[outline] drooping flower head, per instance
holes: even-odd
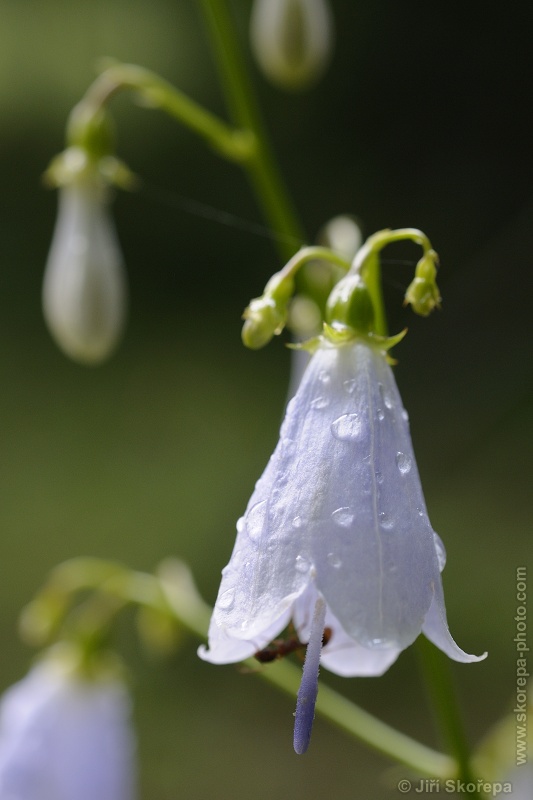
[[[459,649],[448,629],[440,574],[445,564],[444,546],[429,521],[409,431],[409,424],[385,350],[387,343],[379,337],[363,333],[367,329],[365,291],[356,275],[349,275],[334,294],[331,305],[336,316],[345,300],[363,322],[358,332],[332,323],[321,338],[294,398],[289,402],[277,446],[237,526],[237,539],[229,564],[225,568],[209,631],[208,649],[200,649],[201,657],[213,663],[238,662],[263,648],[292,621],[301,641],[309,643],[299,705],[302,711],[296,715],[295,749],[303,753],[309,740],[319,660],[329,670],[343,676],[380,676],[422,632],[455,661],[470,662],[480,659]],[[320,647],[324,627],[332,631],[328,643]]]
[[[47,173],[48,180],[60,188],[58,216],[45,271],[43,287],[43,313],[50,331],[60,348],[71,358],[82,363],[93,364],[105,360],[116,347],[124,326],[127,302],[127,283],[121,252],[110,211],[110,183],[126,179],[126,171],[109,153],[108,137],[102,134],[106,131],[105,116],[83,128],[74,115],[77,125],[71,125],[75,132],[70,134],[71,146],[53,161]]]
[[[7,690],[0,702],[0,797],[11,800],[128,800],[136,798],[135,745],[130,718],[130,702],[123,684],[115,678],[102,677],[91,680],[79,677],[61,660],[47,658],[32,669],[25,678]]]

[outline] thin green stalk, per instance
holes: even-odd
[[[80,105],[95,113],[119,91],[128,90],[135,91],[144,103],[167,113],[202,137],[215,149],[227,158],[240,163],[250,158],[255,146],[253,134],[245,129],[234,128],[207,110],[155,73],[137,65],[119,63],[110,65],[94,82],[87,91]]]
[[[442,652],[421,635],[416,642],[417,652],[426,684],[428,694],[437,719],[443,740],[450,749],[457,763],[457,778],[466,782],[475,782],[470,763],[470,752],[449,664]],[[478,793],[474,793],[473,797],[483,797]]]
[[[267,137],[238,38],[225,0],[200,0],[210,36],[230,114],[238,127],[252,132],[256,143],[254,151],[244,163],[263,212],[272,230],[278,237],[278,249],[283,260],[287,261],[306,239],[279,170]]]

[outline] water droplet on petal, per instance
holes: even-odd
[[[305,573],[309,571],[310,567],[310,563],[307,559],[300,555],[296,557],[295,565],[295,569],[301,573]]]
[[[236,524],[236,528],[238,533],[240,533],[243,531],[245,524],[245,519],[242,515],[238,520]]]
[[[377,416],[379,421],[383,421],[385,418],[385,412],[382,410],[384,409],[379,408],[377,411]]]
[[[422,508],[418,507],[417,506],[417,511],[419,516],[422,517],[424,516],[424,512]]]
[[[351,394],[354,392],[356,385],[356,379],[348,379],[343,382],[343,386],[345,391],[349,394]]]
[[[389,639],[382,637],[377,637],[370,640],[369,644],[370,648],[376,647],[377,649],[389,647],[391,643]]]
[[[218,598],[217,603],[218,607],[224,610],[229,610],[233,606],[235,598],[235,588],[231,588],[227,590]]]
[[[404,409],[402,409],[401,415],[403,420],[406,422],[410,421],[409,420],[409,417],[408,412]]]
[[[384,479],[383,476],[383,475],[380,471],[376,471],[375,473],[376,481],[378,484],[382,484]]]
[[[384,512],[379,513],[379,520],[381,527],[385,529],[385,530],[389,530],[393,528],[394,524],[394,520],[388,515]]]
[[[342,561],[339,556],[332,552],[327,554],[327,560],[328,562],[333,568],[338,569],[342,566]]]
[[[331,424],[331,432],[339,441],[353,441],[357,439],[361,436],[362,428],[362,424],[360,419],[356,413],[342,415]]]
[[[317,397],[310,403],[310,407],[314,409],[320,410],[326,408],[329,404],[329,400],[324,397]]]
[[[261,535],[264,525],[267,506],[267,501],[265,500],[256,504],[250,509],[245,518],[247,534],[252,541],[256,541]]]
[[[321,383],[325,385],[329,384],[331,379],[329,373],[325,370],[324,370],[319,373],[318,378]]]
[[[390,395],[381,382],[378,386],[380,397],[383,404],[387,409],[391,410],[393,407],[393,403],[392,399]]]
[[[334,511],[331,516],[334,522],[341,527],[346,528],[352,524],[354,520],[354,515],[350,507],[341,507]]]
[[[404,475],[410,472],[412,465],[412,460],[410,456],[401,452],[397,452],[396,458],[396,462],[399,472]]]
[[[304,524],[304,520],[301,516],[297,516],[293,519],[292,524],[292,526],[297,529],[300,529]]]

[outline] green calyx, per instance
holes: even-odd
[[[117,186],[124,189],[133,189],[139,181],[128,167],[114,155],[114,131],[111,118],[104,108],[94,108],[91,104],[82,101],[74,107],[68,120],[66,138],[67,148],[53,159],[44,175],[45,184],[55,188],[84,181]]]

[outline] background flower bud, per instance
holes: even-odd
[[[74,181],[60,189],[58,218],[45,271],[43,290],[43,313],[51,334],[61,349],[74,360],[88,364],[96,364],[106,359],[114,349],[123,329],[125,319],[127,286],[121,253],[108,208],[103,185],[93,180]]]
[[[324,70],[332,48],[333,26],[330,10],[326,0],[256,0],[253,7],[250,27],[251,45],[258,63],[268,78],[283,88],[296,90],[307,87],[318,79]]]

